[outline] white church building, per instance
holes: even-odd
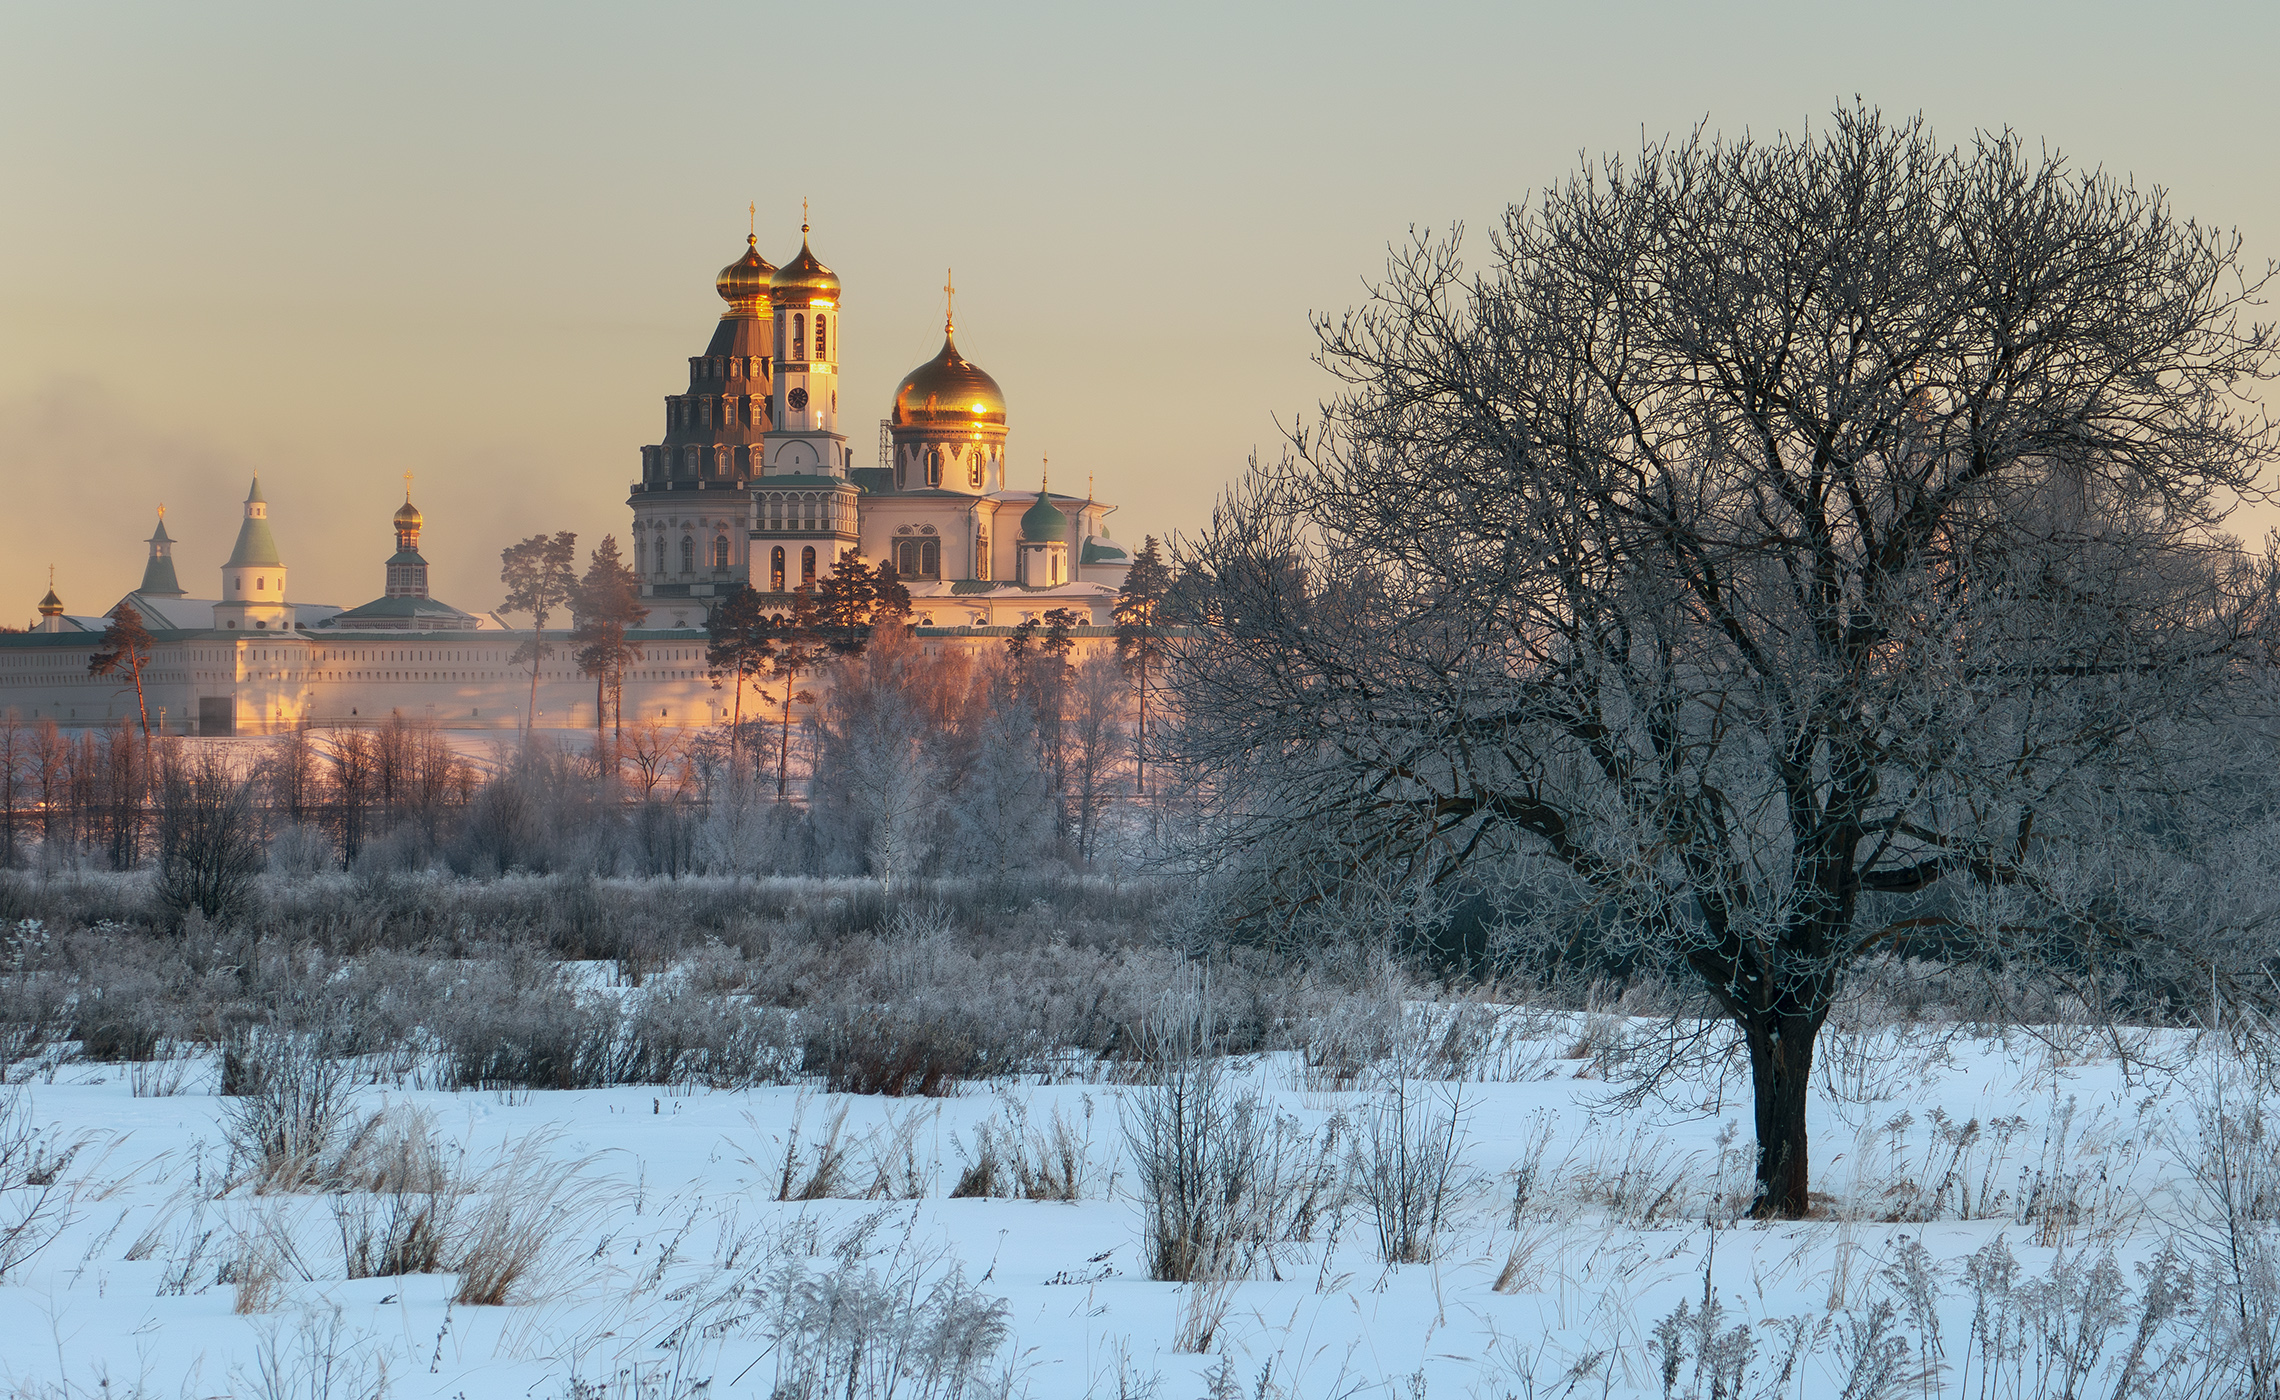
[[[727,715],[732,699],[705,676],[706,617],[714,601],[747,584],[784,609],[849,551],[894,567],[911,594],[918,636],[928,648],[998,646],[1013,628],[1059,608],[1087,621],[1074,631],[1083,650],[1105,645],[1130,556],[1108,533],[1109,504],[1047,490],[1042,461],[1036,490],[1009,480],[1007,403],[996,381],[959,352],[947,314],[941,351],[900,381],[880,425],[877,464],[858,467],[839,414],[841,280],[811,252],[804,224],[799,254],[777,269],[758,254],[756,238],[714,281],[726,306],[702,354],[690,357],[687,391],[666,396],[663,439],[640,449],[628,555],[651,613],[632,639],[644,656],[625,677],[625,716],[699,725]],[[152,720],[174,733],[243,736],[298,726],[370,723],[398,715],[456,728],[589,728],[596,722],[595,682],[577,671],[559,625],[533,701],[529,669],[511,658],[531,632],[494,613],[470,613],[431,597],[419,539],[424,519],[408,498],[389,523],[395,539],[381,596],[354,609],[293,599],[283,550],[256,477],[214,598],[192,598],[181,585],[164,517],[148,541],[142,583],[127,595],[154,638],[142,689]],[[27,631],[0,633],[0,713],[82,727],[135,716],[136,695],[121,677],[87,673],[108,614],[71,614],[51,586]]]

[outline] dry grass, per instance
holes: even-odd
[[[463,1215],[464,1227],[452,1266],[461,1278],[452,1300],[461,1305],[496,1306],[530,1297],[532,1279],[551,1258],[562,1236],[581,1225],[593,1202],[590,1190],[579,1180],[584,1161],[560,1161],[550,1156],[554,1135],[543,1131],[522,1138],[471,1184],[474,1194]]]

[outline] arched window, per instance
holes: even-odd
[[[661,533],[656,539],[653,551],[654,571],[661,575],[668,571],[668,554],[665,537]]]
[[[939,577],[940,571],[939,539],[907,539],[897,541],[895,566],[897,574],[906,578],[934,579]]]
[[[968,477],[970,488],[979,489],[984,483],[985,450],[977,445],[972,453],[969,464]]]
[[[786,551],[781,545],[772,549],[770,577],[770,589],[778,593],[785,591],[786,581]]]
[[[693,538],[685,534],[680,544],[681,562],[681,571],[685,573],[693,573],[695,569],[695,548]]]
[[[812,531],[817,528],[817,496],[813,493],[804,493],[801,498],[802,529]]]
[[[647,546],[645,541],[637,535],[636,540],[636,572],[646,571]]]
[[[815,357],[820,360],[828,359],[826,317],[819,313],[815,319],[814,333],[815,343]]]
[[[699,400],[699,410],[700,426],[711,427],[713,420],[713,397],[707,396]]]
[[[805,317],[796,313],[793,317],[793,337],[791,358],[795,360],[803,360],[807,358],[805,351]]]
[[[730,546],[726,535],[718,535],[714,540],[712,567],[717,570],[726,570],[730,564]]]
[[[813,584],[816,579],[816,551],[812,546],[802,549],[802,578],[803,584]]]
[[[938,448],[928,449],[926,483],[930,487],[937,487],[941,484],[942,474],[942,451]]]

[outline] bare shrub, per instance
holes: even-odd
[[[253,911],[258,894],[257,878],[265,858],[259,836],[255,779],[236,771],[226,753],[209,747],[168,743],[161,746],[158,779],[158,856],[153,890],[160,905],[175,924],[194,909],[209,923],[229,926]]]
[[[2196,1194],[2191,1231],[2196,1253],[2217,1284],[2213,1304],[2207,1311],[2209,1346],[2222,1371],[2235,1377],[2243,1395],[2259,1400],[2280,1396],[2280,1135],[2269,1128],[2264,1101],[2223,1066],[2196,1107],[2198,1140],[2179,1151]]]
[[[78,1191],[61,1179],[60,1173],[35,1170],[0,1181],[0,1198],[6,1201],[0,1212],[0,1283],[5,1283],[14,1271],[46,1249],[73,1223]]]
[[[982,1055],[965,1017],[941,1007],[903,1004],[874,1009],[869,1015],[827,1014],[819,1031],[807,1040],[802,1066],[804,1072],[821,1075],[828,1092],[871,1095],[945,1097],[955,1093],[961,1081],[977,1074],[983,1067]]]
[[[389,1389],[386,1353],[368,1336],[347,1331],[339,1306],[303,1311],[289,1333],[273,1325],[260,1330],[252,1373],[233,1372],[234,1393],[256,1400],[383,1400]]]
[[[260,1192],[287,1192],[323,1187],[334,1166],[350,1110],[351,1076],[348,1066],[330,1053],[318,1034],[256,1026],[235,1037],[224,1049],[223,1092],[230,1097],[223,1110],[223,1127],[235,1169],[247,1174]]]
[[[296,822],[287,822],[279,827],[269,840],[267,854],[269,870],[279,875],[301,878],[331,872],[337,864],[331,838],[317,826]]]
[[[1386,1077],[1386,1087],[1362,1112],[1357,1137],[1351,1152],[1351,1172],[1356,1194],[1369,1210],[1376,1228],[1381,1258],[1389,1264],[1429,1262],[1456,1187],[1464,1136],[1465,1105],[1457,1091],[1432,1090],[1397,1070]]]
[[[1142,1213],[1142,1246],[1152,1279],[1181,1282],[1244,1277],[1263,1259],[1271,1266],[1275,1245],[1307,1237],[1335,1188],[1335,1155],[1344,1122],[1335,1118],[1317,1141],[1293,1120],[1278,1119],[1260,1096],[1229,1084],[1224,1058],[1210,1052],[1208,997],[1167,994],[1148,1031],[1156,1082],[1131,1090],[1125,1098],[1124,1133]]]
[[[866,1268],[849,1250],[831,1272],[815,1276],[791,1263],[778,1278],[777,1302],[767,1327],[776,1358],[775,1400],[958,1400],[1010,1392],[1011,1368],[1001,1358],[1009,1335],[1004,1302],[969,1286],[957,1265],[936,1274],[928,1256],[898,1249],[883,1269]]]

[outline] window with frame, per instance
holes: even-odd
[[[977,445],[973,452],[969,463],[968,476],[970,488],[979,489],[984,485],[985,459],[985,450]]]
[[[730,546],[726,535],[717,535],[713,543],[713,554],[712,567],[717,570],[726,570],[730,563]]]
[[[819,313],[814,320],[815,359],[828,359],[827,342],[826,317]]]
[[[794,313],[793,320],[792,359],[804,361],[807,357],[805,351],[805,319],[803,315]]]
[[[771,591],[780,593],[785,591],[786,579],[786,549],[780,545],[772,549],[771,559],[770,580]]]
[[[802,581],[804,585],[812,585],[816,579],[816,569],[817,555],[813,546],[802,549]]]
[[[906,578],[934,579],[940,576],[939,540],[930,539],[907,539],[897,541],[895,566],[897,574]]]
[[[942,479],[943,455],[941,449],[933,448],[928,451],[927,459],[926,484],[930,487],[939,487]]]
[[[680,543],[681,565],[681,571],[685,573],[693,573],[695,569],[695,548],[693,537],[684,535]]]

